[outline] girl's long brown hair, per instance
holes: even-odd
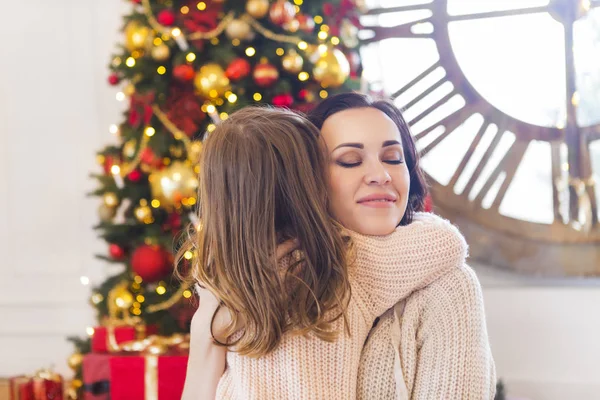
[[[199,197],[199,216],[202,226],[178,252],[178,261],[190,247],[198,253],[192,264],[192,277],[213,292],[232,315],[233,320],[225,333],[226,337],[236,336],[226,344],[243,355],[262,356],[275,349],[286,332],[304,334],[311,332],[321,339],[334,340],[340,329],[334,329],[333,323],[341,318],[346,322],[346,309],[350,294],[346,265],[346,245],[339,229],[328,212],[325,176],[326,159],[319,142],[319,130],[304,118],[290,111],[266,108],[246,108],[233,114],[210,134],[204,144],[201,162]],[[299,239],[299,252],[282,263],[276,259],[276,247],[287,239]]]

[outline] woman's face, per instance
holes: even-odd
[[[356,108],[342,111],[330,116],[325,122],[322,128],[322,136],[325,142],[329,158],[328,168],[329,176],[328,188],[332,211],[335,217],[342,225],[351,230],[366,235],[385,235],[393,232],[402,219],[407,206],[410,183],[410,176],[405,163],[400,133],[393,121],[383,112],[375,108]]]

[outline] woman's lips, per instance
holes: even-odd
[[[368,207],[379,208],[389,208],[394,207],[394,203],[396,202],[396,196],[389,194],[373,194],[364,197],[358,200],[357,203]]]

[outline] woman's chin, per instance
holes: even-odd
[[[388,235],[394,232],[399,222],[393,221],[362,221],[362,223],[356,225],[354,231],[358,233],[363,235],[376,236],[383,236]]]

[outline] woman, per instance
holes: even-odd
[[[407,130],[403,130],[399,120],[388,117],[382,113],[372,113],[366,118],[375,124],[363,128],[362,136],[358,134],[351,135],[350,140],[337,143],[334,147],[329,140],[328,148],[331,152],[329,165],[327,169],[331,178],[327,186],[331,199],[332,211],[335,217],[349,228],[369,235],[383,235],[394,229],[399,223],[403,225],[409,224],[415,212],[419,210],[425,190],[420,177],[415,150]],[[424,260],[408,260],[404,264],[404,272],[407,278],[420,273],[428,267],[427,257],[435,260],[437,248],[427,250]],[[206,319],[211,315],[201,307],[193,325],[192,337],[199,337],[193,330],[198,328],[205,331]],[[410,236],[405,238],[406,249],[405,254],[417,253],[412,246],[425,236],[416,234],[414,238]],[[188,376],[196,376],[193,359],[198,359],[194,351],[197,341],[193,339]],[[357,177],[362,174],[361,180],[354,179],[351,186],[339,185],[340,179]],[[186,382],[186,396],[190,393],[189,386]],[[378,296],[377,290],[373,290],[370,294]],[[364,132],[372,132],[366,139]],[[387,262],[382,259],[380,263]]]
[[[495,368],[488,341],[481,289],[475,273],[467,266],[462,264],[427,287],[416,292],[399,305],[385,313],[372,331],[363,351],[359,373],[359,399],[492,399],[495,392]],[[400,130],[404,154],[411,178],[411,198],[422,199],[425,185],[412,185],[414,181],[422,182],[416,150],[408,127],[398,109],[385,101],[374,101],[362,94],[350,93],[332,97],[324,101],[309,115],[309,119],[320,129],[327,147],[331,152],[329,192],[335,215],[341,224],[352,229],[364,225],[364,209],[354,201],[371,180],[394,178],[377,162],[378,144],[374,139],[377,131],[385,130],[391,120]],[[420,210],[421,204],[413,204],[415,210]],[[381,166],[380,176],[374,172]],[[350,146],[343,143],[355,143]],[[341,169],[338,164],[343,161]]]

